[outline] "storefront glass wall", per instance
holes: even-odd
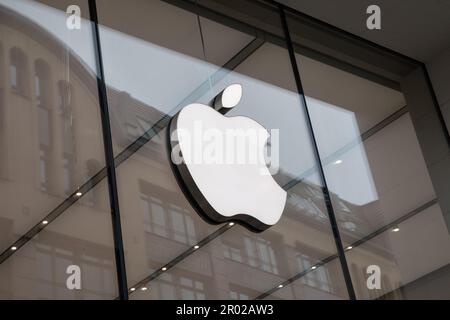
[[[430,297],[429,285],[442,297],[449,297],[450,291],[439,286],[440,279],[449,278],[450,241],[440,199],[430,176],[423,146],[399,83],[412,63],[395,60],[382,51],[387,63],[352,49],[337,40],[311,36],[315,32],[331,34],[325,29],[306,28],[302,24],[304,17],[267,1],[226,2],[222,1],[142,1],[96,0],[99,38],[95,36],[88,1],[74,1],[81,9],[81,29],[70,30],[66,26],[66,6],[56,1],[0,1],[0,162],[1,214],[0,299],[111,299],[119,296],[118,281],[126,279],[124,271],[116,268],[117,249],[124,251],[128,295],[133,299],[347,299],[401,299]],[[186,105],[196,102],[207,104],[229,84],[241,83],[244,98],[227,116],[248,116],[269,129],[280,129],[280,168],[273,178],[289,193],[286,208],[278,224],[259,234],[238,225],[212,225],[202,219],[180,189],[171,169],[166,130],[171,118]],[[119,207],[110,208],[108,182],[103,143],[101,104],[108,104]],[[69,291],[66,281],[70,264],[80,266],[82,289]],[[379,265],[381,272],[381,289],[368,289],[366,282],[369,265]],[[122,243],[112,231],[111,215],[120,212]],[[99,101],[97,77],[106,84],[107,101]],[[97,72],[99,61],[103,64],[104,78]],[[320,39],[328,41],[325,49]]]

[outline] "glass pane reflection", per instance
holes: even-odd
[[[331,197],[357,297],[361,299],[391,299],[448,298],[448,290],[440,288],[439,281],[448,277],[448,234],[416,133],[402,92],[331,65],[296,53],[312,124]],[[366,269],[370,266],[379,266],[381,271],[381,288],[369,290],[366,282],[369,276]]]
[[[106,181],[103,181],[90,191],[84,195],[63,214],[49,224],[35,237],[0,264],[0,299],[113,299],[118,296],[113,241]],[[81,289],[69,289],[68,284],[73,271],[67,273],[68,267],[74,265],[80,268]]]
[[[100,117],[98,103],[93,42],[89,20],[82,19],[81,29],[71,33],[65,26],[66,12],[37,2],[1,0],[0,5],[0,26],[1,30],[0,43],[0,68],[2,72],[0,86],[0,192],[0,199],[4,209],[0,214],[0,218],[9,226],[0,239],[0,252],[4,250],[35,225],[102,169],[104,162]],[[78,1],[79,6],[87,5],[87,1]]]
[[[450,237],[443,220],[442,213],[438,205],[434,204],[401,223],[390,228],[381,234],[366,241],[360,245],[346,252],[358,299],[449,299],[450,295],[448,291],[447,281],[450,263]],[[367,287],[366,280],[369,275],[366,268],[370,265],[378,265],[381,271],[380,288],[371,290]]]
[[[2,299],[111,299],[117,296],[114,251],[111,231],[110,212],[106,182],[101,180],[98,174],[104,166],[104,158],[96,76],[95,69],[94,46],[86,0],[72,2],[83,8],[81,29],[73,31],[67,28],[65,7],[51,6],[35,1],[20,1],[0,0],[0,200],[2,207],[0,218],[0,295]],[[69,276],[66,272],[68,265],[78,265],[81,271],[81,290],[69,290],[65,283]]]
[[[254,298],[304,270],[306,266],[298,262],[299,256],[307,257],[309,263],[316,263],[336,253],[330,226],[300,98],[297,93],[287,50],[281,46],[268,42],[255,30],[245,33],[169,4],[155,1],[142,3],[140,7],[128,8],[124,15],[117,16],[111,5],[119,12],[122,5],[119,1],[99,1],[100,28],[113,130],[114,147],[121,164],[117,167],[119,194],[122,214],[128,278],[130,287],[140,284],[132,294],[132,298],[172,299]],[[284,215],[277,225],[260,234],[255,234],[239,226],[227,230],[162,274],[157,271],[177,257],[182,256],[200,241],[214,234],[220,228],[202,220],[186,199],[176,182],[169,164],[166,127],[171,116],[190,103],[197,102],[207,104],[222,90],[234,82],[243,86],[243,96],[238,106],[229,112],[227,116],[246,116],[256,120],[268,129],[279,129],[280,135],[279,171],[273,178],[289,192],[288,202]],[[141,16],[143,11],[152,15],[155,19]],[[117,51],[117,41],[127,44]],[[149,276],[153,279],[147,283],[140,283]]]

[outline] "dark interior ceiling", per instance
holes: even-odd
[[[342,0],[338,1],[330,0],[280,0],[278,1],[297,10],[347,31],[416,59],[424,62],[428,62],[445,50],[450,47],[450,0],[375,0]],[[366,8],[374,3],[381,8],[381,30],[367,30],[366,25]]]

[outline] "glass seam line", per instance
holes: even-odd
[[[89,0],[89,11],[92,28],[95,51],[95,56],[97,71],[97,81],[99,104],[101,116],[105,160],[106,164],[107,177],[113,234],[116,271],[119,295],[121,300],[128,300],[128,295],[124,248],[121,224],[120,213],[114,157],[109,111],[107,96],[102,57],[96,2],[95,0]]]
[[[344,251],[339,231],[338,226],[326,181],[324,170],[322,165],[319,151],[316,139],[314,133],[311,119],[304,94],[299,71],[296,61],[294,49],[290,36],[286,17],[284,9],[280,4],[278,7],[282,25],[284,32],[290,59],[298,92],[302,101],[304,111],[305,111],[307,125],[309,132],[320,177],[323,184],[323,191],[326,205],[332,229],[333,236],[336,244],[337,251],[342,269],[349,297],[351,300],[355,300],[356,297]]]

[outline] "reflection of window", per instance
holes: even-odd
[[[6,164],[7,159],[6,154],[7,154],[6,149],[7,143],[6,139],[5,116],[6,116],[4,100],[4,93],[2,88],[0,88],[0,177],[4,177],[6,173],[7,162]]]
[[[4,53],[2,44],[0,42],[0,89],[3,89],[4,87]]]
[[[245,236],[244,240],[246,252],[247,254],[248,264],[252,266],[257,267],[265,271],[273,273],[278,275],[278,269],[274,251],[270,244],[270,242],[261,238],[253,239]]]
[[[49,93],[50,83],[50,74],[49,67],[43,60],[36,60],[34,67],[35,73],[34,77],[35,81],[35,93],[37,101],[38,130],[39,148],[39,174],[40,186],[42,190],[49,191],[52,183],[51,157],[52,149],[52,115],[49,103],[50,99]]]
[[[241,251],[240,249],[224,244],[224,257],[238,262],[243,262]]]
[[[245,294],[241,293],[231,290],[230,291],[230,299],[235,300],[249,300],[249,296]]]
[[[65,154],[64,153],[63,160],[63,186],[65,194],[67,195],[71,193],[73,189],[73,159],[71,155]]]
[[[159,279],[158,283],[153,286],[158,293],[158,298],[163,299],[203,300],[206,298],[205,291],[205,286],[203,281],[197,280],[187,276],[177,276],[170,274],[164,273]]]
[[[190,299],[203,300],[205,299],[204,289],[204,285],[203,282],[197,280],[193,280],[185,277],[181,277],[180,280],[180,286],[181,298],[186,300]]]
[[[61,80],[57,83],[58,89],[58,96],[57,94],[58,102],[58,107],[59,107],[62,114],[71,115],[72,101],[72,89],[70,85],[67,81]]]
[[[52,144],[51,127],[51,114],[50,110],[42,106],[38,106],[38,112],[39,140],[40,145],[41,145],[46,148],[50,148]]]
[[[102,194],[99,188],[92,188],[89,193],[84,196],[86,203],[92,206],[100,206],[102,197]],[[88,180],[94,176],[101,170],[101,166],[98,160],[94,159],[90,159],[86,161],[86,180]]]
[[[27,59],[23,51],[16,47],[10,50],[10,81],[11,87],[13,91],[21,94],[26,96],[26,82],[28,78],[27,74],[27,70],[28,66],[27,63]]]
[[[235,300],[248,300],[251,298],[249,297],[254,297],[258,295],[258,292],[255,291],[237,284],[230,282],[229,285],[229,295],[230,299]]]
[[[74,170],[74,156],[75,152],[74,147],[74,140],[72,108],[72,94],[70,85],[65,81],[58,81],[58,101],[61,118],[63,153],[64,182],[64,190],[66,194],[70,194],[73,190],[74,186],[73,182]]]
[[[313,186],[309,186],[305,184],[304,187],[299,194],[295,193],[290,193],[288,200],[291,205],[296,208],[296,210],[304,212],[307,215],[317,220],[324,220],[328,218],[328,217],[320,207],[323,203],[323,194],[320,188],[314,188]]]
[[[51,149],[52,145],[51,136],[51,126],[50,111],[46,108],[42,106],[38,106],[38,124],[39,136],[38,134],[39,142],[39,155],[40,159],[39,163],[40,177],[40,185],[43,191],[49,191],[50,186],[51,182],[51,169],[50,171],[51,163]]]
[[[71,119],[66,117],[62,116],[63,137],[62,142],[63,140],[63,161],[64,179],[63,183],[64,187],[64,193],[69,194],[73,191],[74,185],[74,162],[73,143],[72,128]]]
[[[196,234],[193,220],[190,216],[188,211],[176,205],[164,203],[159,199],[150,195],[152,194],[151,190],[144,190],[149,187],[145,183],[141,183],[141,192],[140,196],[141,204],[144,214],[144,223],[147,231],[150,233],[191,245],[196,243]]]
[[[71,114],[72,113],[68,114],[62,114],[61,118],[62,126],[63,147],[64,153],[69,154],[74,154],[74,145],[73,124],[73,118]]]
[[[3,133],[5,128],[6,121],[5,123],[5,112],[4,107],[5,109],[4,98],[4,90],[3,75],[3,71],[4,67],[3,64],[4,59],[3,48],[0,42],[0,133],[3,137]]]
[[[44,191],[49,191],[50,185],[49,177],[50,167],[50,157],[48,152],[45,148],[41,148],[39,152],[40,157],[39,160],[39,174],[40,188]]]
[[[0,86],[0,177],[6,178],[8,175],[8,159],[7,142],[6,121],[5,119],[6,115],[4,99],[4,90]],[[1,59],[1,54],[0,57]]]
[[[148,226],[148,231],[155,234],[159,235],[163,237],[168,237],[167,231],[166,224],[165,212],[163,207],[161,201],[155,198],[146,196],[141,194],[141,198],[144,211],[145,214],[144,219],[145,224]]]
[[[174,239],[178,241],[190,244],[196,243],[194,224],[192,218],[188,215],[187,211],[175,205],[171,205],[170,209],[172,224],[174,235]]]
[[[245,263],[249,265],[271,273],[278,274],[278,268],[275,254],[270,242],[264,239],[260,238],[255,239],[246,237],[244,239],[245,250],[245,254],[241,249],[230,244],[224,244],[224,257],[240,263]]]
[[[74,264],[79,265],[82,271],[82,287],[85,294],[92,298],[104,298],[105,295],[111,295],[115,294],[115,288],[114,284],[110,279],[114,279],[114,265],[111,260],[92,255],[80,254],[86,250],[84,246],[77,252],[56,247],[45,244],[35,244],[36,252],[36,281],[46,287],[49,285],[55,289],[59,288],[67,293],[71,293],[67,289],[66,284],[67,276],[65,273],[67,266]],[[56,297],[55,294],[59,297],[58,290],[53,290],[54,294],[39,297],[46,299]],[[53,291],[44,290],[39,291],[43,294]]]
[[[329,275],[328,270],[324,267],[320,267],[315,270],[308,272],[302,279],[303,282],[308,285],[328,292],[332,292],[331,284]],[[299,254],[297,257],[299,267],[303,270],[307,270],[311,268],[314,264],[310,257],[304,254]]]
[[[38,105],[42,105],[47,106],[50,100],[51,95],[50,92],[51,81],[50,80],[50,68],[47,63],[42,60],[36,60],[35,63],[35,74],[34,78],[35,90],[35,94],[37,101]]]

